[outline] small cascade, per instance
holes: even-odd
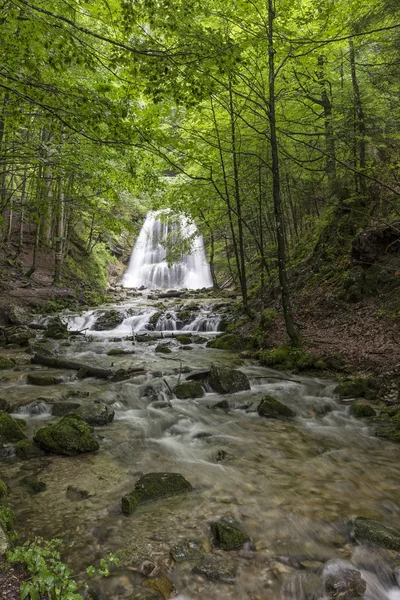
[[[170,311],[160,316],[155,327],[156,331],[175,331],[178,329],[177,324],[178,318],[175,311]]]
[[[138,288],[143,286],[150,289],[196,289],[212,287],[212,280],[209,266],[206,261],[203,237],[196,234],[196,226],[190,223],[184,215],[178,216],[179,224],[164,223],[157,217],[168,211],[148,212],[148,214],[132,253],[130,263],[122,282],[125,288]],[[169,266],[166,259],[167,253],[168,238],[179,231],[181,237],[188,240],[194,237],[193,247],[191,254],[184,254],[179,261]]]
[[[203,314],[198,316],[189,324],[184,326],[183,330],[187,331],[204,332],[218,332],[221,321],[221,316],[212,316]]]

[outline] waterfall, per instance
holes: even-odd
[[[212,281],[210,269],[206,259],[204,244],[202,236],[196,235],[193,243],[192,252],[181,256],[180,260],[169,266],[166,259],[167,252],[166,248],[168,236],[179,230],[180,236],[185,239],[191,238],[197,232],[196,225],[189,223],[185,215],[178,215],[179,224],[164,223],[157,216],[168,211],[148,212],[144,224],[132,253],[129,266],[123,278],[122,284],[127,288],[135,288],[144,286],[151,289],[196,289],[212,287]]]

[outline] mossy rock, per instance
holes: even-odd
[[[231,351],[241,351],[243,348],[243,343],[242,339],[238,336],[231,333],[227,333],[219,336],[207,343],[207,347],[224,350]]]
[[[72,398],[85,398],[89,397],[90,393],[91,392],[80,390],[70,390],[63,394],[63,398],[67,399]]]
[[[281,347],[265,351],[259,352],[259,359],[262,365],[269,367],[303,371],[321,370],[325,369],[325,363],[317,356],[300,348],[293,348],[288,346],[286,347]]]
[[[161,594],[163,598],[168,599],[170,598],[174,591],[174,587],[172,583],[168,578],[164,577],[156,578],[147,579],[143,585],[152,589]]]
[[[175,338],[179,343],[183,345],[187,345],[192,343],[192,337],[188,335],[183,335],[176,335]]]
[[[155,312],[151,317],[149,321],[149,323],[155,327],[157,326],[158,321],[162,315],[162,312]]]
[[[351,405],[350,409],[350,413],[354,416],[358,418],[364,418],[373,417],[376,415],[375,411],[372,406],[368,404],[358,403],[360,402],[355,402]]]
[[[343,399],[354,398],[365,398],[371,400],[377,399],[377,392],[372,388],[369,380],[365,378],[342,378],[339,384],[334,391]]]
[[[161,600],[163,597],[160,593],[155,590],[150,589],[136,588],[133,592],[127,599],[128,600]]]
[[[99,449],[99,444],[94,438],[88,425],[76,415],[67,415],[54,423],[38,430],[34,436],[34,440],[39,447],[45,451],[56,454],[69,455],[95,451]]]
[[[208,342],[208,338],[204,336],[196,335],[192,337],[192,342],[198,344],[203,344],[207,342]]]
[[[49,338],[56,339],[58,340],[67,339],[69,335],[67,326],[65,325],[59,317],[53,317],[46,327],[45,335]]]
[[[6,498],[8,494],[8,490],[7,486],[1,478],[0,481],[0,504]]]
[[[194,320],[194,315],[192,311],[192,310],[186,308],[186,309],[181,310],[177,315],[179,320],[184,323],[188,324]]]
[[[135,352],[134,350],[127,350],[119,348],[113,348],[115,349],[110,349],[107,353],[108,356],[131,355],[136,353]]]
[[[45,482],[41,481],[34,476],[28,476],[30,477],[25,477],[22,481],[26,487],[27,487],[31,494],[36,494],[44,492],[47,488],[47,486]]]
[[[250,537],[236,526],[223,520],[216,521],[211,524],[211,528],[214,538],[214,544],[224,550],[228,551],[237,549],[242,547],[246,542],[250,541]]]
[[[236,580],[236,566],[226,562],[214,555],[212,558],[206,558],[193,568],[192,573],[199,575],[211,581],[216,582],[230,584],[235,584]]]
[[[16,326],[12,327],[8,327],[4,330],[7,343],[10,344],[23,345],[27,345],[29,340],[36,337],[36,332],[28,327],[26,326]]]
[[[115,411],[102,401],[96,400],[82,406],[74,412],[89,425],[94,426],[104,426],[112,422],[115,415]]]
[[[104,311],[100,313],[91,329],[98,331],[105,331],[114,329],[124,321],[125,315],[121,313],[116,310],[112,309],[113,310]]]
[[[257,411],[259,415],[267,418],[282,419],[292,418],[296,416],[296,412],[272,396],[267,395],[262,398],[257,408]]]
[[[216,392],[222,394],[231,394],[242,391],[250,390],[250,384],[246,375],[238,370],[222,367],[212,366],[210,370],[209,383],[212,389]]]
[[[149,342],[153,341],[153,339],[151,335],[147,334],[139,334],[134,337],[136,342],[141,343]]]
[[[3,503],[0,507],[0,525],[6,532],[10,532],[13,530],[14,522],[14,514],[10,506]]]
[[[171,347],[170,349],[167,344],[158,344],[155,349],[155,352],[158,353],[168,354],[172,353]]]
[[[15,365],[16,364],[14,360],[9,358],[0,356],[0,369],[6,369],[13,368]]]
[[[53,376],[40,374],[28,374],[27,379],[28,384],[40,386],[49,386],[56,385],[61,383],[61,379]]]
[[[74,412],[80,408],[80,403],[74,402],[60,402],[53,405],[51,409],[51,414],[56,417],[62,417],[66,415]]]
[[[0,443],[16,443],[26,438],[25,434],[23,430],[24,422],[21,420],[16,419],[12,417],[6,412],[2,412],[0,415]]]
[[[192,486],[182,475],[175,473],[150,473],[140,478],[136,483],[134,491],[124,496],[121,501],[122,512],[127,515],[131,514],[139,504],[187,492],[192,490]]]
[[[199,381],[187,381],[177,385],[174,390],[175,395],[179,399],[191,399],[200,398],[205,395],[204,389]]]
[[[226,411],[230,409],[230,406],[227,400],[222,400],[211,406],[209,406],[209,408],[216,409],[220,409]]]
[[[24,439],[26,440],[20,440],[16,445],[16,453],[18,457],[23,460],[31,459],[36,458],[42,455],[42,452],[38,446],[32,441]]]
[[[375,520],[359,517],[355,517],[350,523],[350,525],[353,537],[360,543],[378,546],[390,549],[396,551],[400,551],[400,530],[388,527]]]
[[[171,549],[171,556],[175,562],[183,562],[188,561],[197,560],[203,557],[204,551],[201,541],[190,539],[186,539],[173,546]]]

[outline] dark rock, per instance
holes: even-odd
[[[83,500],[87,499],[91,497],[91,495],[88,491],[79,489],[74,487],[74,486],[69,485],[67,488],[66,495],[69,500]]]
[[[351,406],[350,409],[350,413],[354,416],[358,418],[362,418],[373,417],[376,415],[375,411],[372,406],[358,402],[354,402]]]
[[[374,400],[377,396],[377,392],[372,388],[369,380],[364,378],[343,378],[340,382],[335,391],[342,399],[355,398],[365,398],[370,400]]]
[[[9,323],[13,325],[28,325],[31,320],[31,315],[25,310],[21,307],[15,305],[11,305],[8,310],[7,315]]]
[[[220,450],[217,451],[216,458],[216,462],[221,462],[226,459],[227,454],[225,451],[220,449]]]
[[[67,339],[69,336],[67,325],[64,324],[62,320],[58,317],[53,317],[48,323],[46,328],[45,333],[48,338],[56,339],[58,340]]]
[[[23,345],[27,345],[29,340],[36,337],[36,332],[28,327],[26,326],[15,326],[11,327],[8,327],[4,330],[7,343],[10,344]]]
[[[46,490],[47,486],[45,482],[39,480],[35,477],[34,476],[30,477],[24,477],[23,482],[32,494],[35,494],[40,493]]]
[[[14,360],[6,357],[0,356],[0,369],[6,369],[13,368],[15,365],[16,364]]]
[[[262,398],[257,408],[257,411],[259,415],[267,418],[282,419],[292,418],[296,416],[296,413],[290,408],[273,397],[267,395]]]
[[[52,405],[51,414],[56,417],[62,417],[66,415],[76,411],[81,406],[79,403],[73,402],[60,402]]]
[[[208,342],[208,338],[204,336],[196,335],[192,337],[192,342],[198,344],[203,344],[207,342]]]
[[[11,406],[10,404],[5,398],[1,397],[0,400],[0,412],[9,412],[11,408]]]
[[[172,351],[170,347],[166,344],[158,344],[155,349],[156,354],[157,353],[161,353],[168,354],[172,353]]]
[[[75,411],[78,416],[84,421],[88,424],[92,426],[103,426],[109,424],[113,420],[115,415],[115,411],[102,401],[96,400],[88,404],[85,404]]]
[[[174,390],[176,397],[180,399],[191,399],[200,398],[204,396],[205,394],[204,390],[200,382],[196,381],[187,381],[177,385]]]
[[[195,560],[202,558],[204,551],[201,542],[197,540],[187,539],[175,545],[171,549],[171,555],[173,559],[177,562],[181,562]]]
[[[219,409],[227,411],[230,407],[228,401],[226,400],[222,400],[213,405],[212,405],[207,408],[215,409]]]
[[[28,374],[27,379],[28,384],[42,386],[49,386],[56,385],[61,383],[61,379],[53,376],[40,374]]]
[[[135,341],[139,343],[151,342],[153,340],[152,336],[151,336],[147,334],[139,334],[135,336]]]
[[[175,338],[179,343],[183,345],[187,345],[192,343],[192,339],[191,336],[181,334],[183,335],[176,335]]]
[[[124,314],[119,312],[115,310],[108,310],[100,313],[91,329],[97,331],[105,331],[114,329],[123,322],[125,317]]]
[[[134,350],[126,350],[118,348],[114,348],[116,349],[110,349],[107,353],[108,356],[131,355],[136,353],[135,352]]]
[[[0,444],[9,443],[14,443],[18,442],[22,440],[26,437],[23,431],[24,421],[11,417],[7,412],[2,412],[0,415]]]
[[[236,526],[224,520],[216,521],[211,524],[211,530],[214,536],[214,544],[220,547],[224,550],[233,550],[241,547],[250,540],[249,536],[243,532]]]
[[[192,573],[197,574],[211,581],[229,584],[234,584],[236,580],[236,567],[233,565],[225,562],[215,555],[211,558],[207,558],[193,568]]]
[[[162,595],[162,597],[166,599],[170,598],[174,591],[174,587],[172,583],[168,578],[164,577],[155,578],[147,579],[143,585],[157,592]]]
[[[199,371],[198,372],[192,373],[186,377],[186,380],[193,381],[205,381],[209,379],[211,370],[209,369],[205,370]]]
[[[350,523],[350,527],[354,538],[360,543],[368,544],[382,547],[397,551],[400,551],[400,531],[391,527],[388,527],[377,521],[360,517],[355,517]]]
[[[123,513],[128,515],[132,513],[139,504],[187,492],[192,490],[192,486],[182,475],[175,473],[150,473],[140,478],[136,483],[134,491],[122,498],[121,503]]]
[[[250,384],[246,375],[238,370],[232,369],[225,367],[220,367],[212,366],[210,371],[209,384],[214,391],[221,394],[230,394],[246,390],[250,390]]]
[[[366,581],[362,579],[360,571],[348,563],[339,560],[335,560],[326,564],[323,572],[324,588],[329,600],[363,600],[366,589]]]
[[[99,446],[98,442],[94,439],[88,425],[76,415],[68,415],[63,417],[55,423],[47,426],[38,430],[34,436],[34,440],[40,448],[47,452],[56,454],[71,455],[98,450]]]
[[[89,396],[91,394],[87,391],[77,390],[69,390],[69,391],[64,394],[63,393],[63,398],[67,399],[70,398],[85,398]]]
[[[24,439],[19,441],[16,445],[16,453],[19,458],[25,460],[36,458],[40,457],[43,454],[39,447],[32,441]]]

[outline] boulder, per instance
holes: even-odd
[[[29,340],[36,337],[36,332],[28,327],[20,325],[22,326],[17,326],[9,327],[5,328],[5,335],[7,343],[10,344],[24,345],[28,344]]]
[[[5,412],[10,412],[11,406],[11,405],[4,397],[0,397],[0,413],[4,411]]]
[[[62,417],[68,414],[72,413],[76,411],[81,407],[80,403],[72,402],[59,402],[55,404],[54,403],[51,410],[51,414],[56,417]]]
[[[13,368],[15,365],[16,364],[14,360],[6,357],[0,356],[0,370],[3,369]]]
[[[373,417],[376,415],[375,411],[372,406],[368,404],[364,404],[360,402],[355,402],[351,405],[350,409],[350,413],[354,416],[358,418],[362,418]]]
[[[92,330],[99,331],[105,331],[114,329],[123,322],[125,317],[124,314],[119,312],[115,310],[102,311],[97,318],[95,324],[91,328]]]
[[[196,381],[187,381],[177,385],[174,390],[176,397],[180,399],[191,399],[200,398],[204,396],[205,394],[204,390],[200,382]]]
[[[325,593],[330,600],[363,600],[366,589],[366,581],[362,579],[360,571],[350,564],[340,560],[333,560],[326,564],[323,571],[323,577]]]
[[[158,578],[152,578],[145,581],[143,585],[161,594],[163,598],[167,599],[170,598],[174,591],[174,587],[172,583],[168,578],[164,577],[160,577]]]
[[[244,345],[242,339],[238,336],[234,334],[227,333],[222,335],[215,338],[207,343],[207,347],[224,350],[231,351],[241,351]]]
[[[192,490],[192,486],[182,475],[175,473],[149,473],[140,478],[136,483],[134,491],[124,496],[121,501],[122,512],[127,515],[131,514],[139,504],[187,492]]]
[[[386,526],[375,520],[360,517],[356,517],[350,522],[350,526],[353,536],[357,542],[387,548],[391,550],[400,551],[400,530]]]
[[[76,415],[67,415],[54,423],[38,430],[34,437],[34,441],[42,450],[56,454],[69,455],[95,451],[99,449],[99,444],[94,438],[88,425]]]
[[[46,490],[47,486],[45,482],[38,480],[36,476],[31,476],[29,477],[25,477],[22,481],[26,487],[27,487],[31,494],[37,494],[42,492]]]
[[[216,556],[212,556],[214,557],[205,559],[193,568],[192,573],[199,575],[211,581],[229,584],[234,584],[236,580],[236,569],[235,565],[227,563]]]
[[[295,412],[284,404],[273,397],[268,395],[267,395],[262,398],[257,408],[257,411],[259,415],[267,418],[282,419],[292,418],[296,416]]]
[[[15,305],[11,305],[8,310],[7,314],[8,320],[12,325],[28,325],[31,320],[31,317],[27,311],[20,307]]]
[[[98,400],[94,400],[88,404],[83,405],[78,409],[75,412],[80,418],[88,424],[92,426],[103,426],[109,424],[113,420],[115,415],[115,411],[102,401]]]
[[[176,335],[175,338],[179,343],[183,345],[187,345],[192,343],[192,339],[191,336],[182,334],[180,335]]]
[[[24,421],[15,419],[5,412],[1,412],[0,415],[0,444],[9,443],[16,443],[22,440],[26,437],[23,430]]]
[[[240,530],[237,526],[230,523],[224,520],[220,520],[212,523],[211,528],[214,538],[214,544],[222,549],[227,551],[240,548],[247,542],[251,540],[248,535]]]
[[[221,394],[232,394],[241,391],[250,390],[250,384],[246,375],[240,371],[226,367],[222,367],[212,366],[210,371],[209,384],[214,391]]]
[[[228,401],[226,400],[222,400],[213,405],[208,407],[208,408],[215,409],[219,409],[227,411],[230,407]]]
[[[28,384],[40,386],[49,386],[56,385],[61,383],[61,379],[53,376],[34,373],[32,374],[28,374],[27,379]]]
[[[16,453],[19,458],[25,460],[29,459],[36,458],[42,455],[42,452],[38,446],[32,441],[25,439],[19,441],[16,445]]]
[[[135,351],[133,350],[127,350],[120,348],[113,348],[115,349],[110,349],[107,353],[108,356],[117,356],[130,355],[135,354]]]
[[[48,323],[45,332],[46,337],[56,339],[58,340],[67,339],[69,336],[67,325],[63,323],[63,321],[58,317],[53,317]]]
[[[168,354],[172,353],[172,351],[170,347],[166,344],[158,344],[155,349],[156,354],[157,353],[161,353]]]
[[[171,557],[177,562],[182,562],[201,559],[204,553],[202,544],[199,540],[187,539],[175,545],[171,549]]]
[[[203,344],[207,342],[208,342],[208,338],[204,336],[196,335],[192,337],[192,342],[198,344]]]

